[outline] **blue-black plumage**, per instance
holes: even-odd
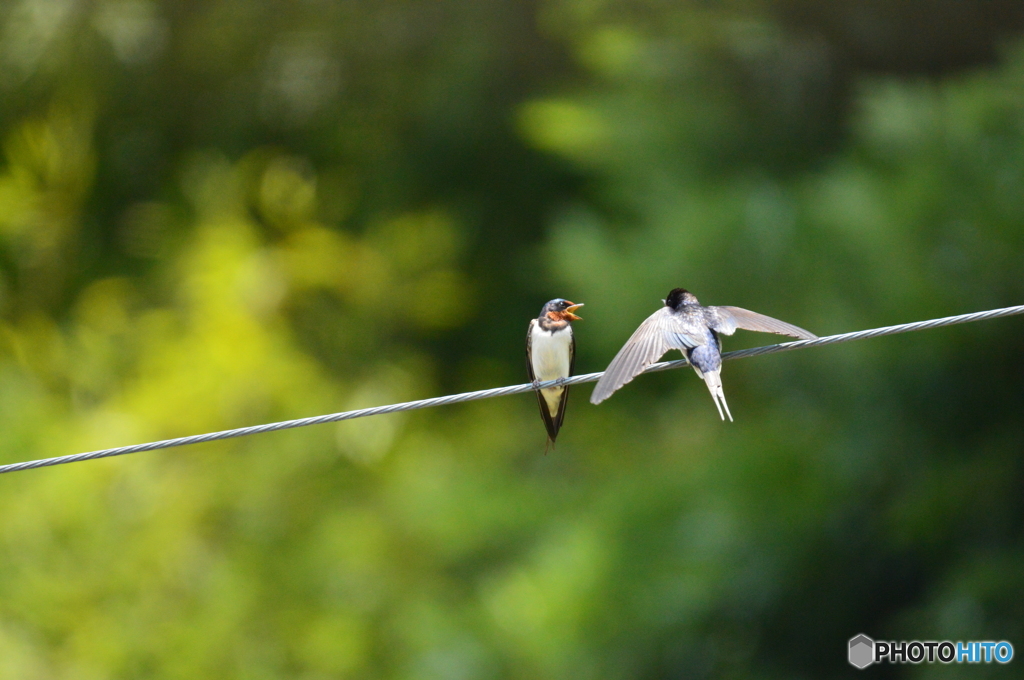
[[[737,307],[702,306],[694,295],[681,287],[670,292],[662,307],[643,322],[616,355],[595,387],[590,400],[595,404],[600,403],[673,348],[683,352],[690,364],[707,385],[722,419],[727,416],[732,420],[725,398],[721,380],[721,334],[731,335],[738,329],[742,329],[786,335],[802,339],[812,339],[818,337],[801,328],[761,314]]]
[[[584,305],[557,298],[546,303],[537,318],[531,320],[527,336],[527,368],[531,380],[535,385],[540,382],[569,377],[573,374],[575,355],[575,342],[571,322],[581,319],[572,312]],[[566,385],[537,390],[539,405],[550,443],[554,444],[564,419],[569,389]]]

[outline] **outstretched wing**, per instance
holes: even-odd
[[[590,399],[591,403],[598,404],[661,358],[670,349],[687,350],[706,343],[706,337],[687,325],[686,321],[667,307],[662,307],[643,322],[616,355],[595,387]]]
[[[732,335],[738,328],[747,330],[785,335],[802,339],[814,339],[818,337],[804,329],[768,316],[737,307],[727,306],[708,306],[707,309],[710,327],[717,332],[727,335]]]

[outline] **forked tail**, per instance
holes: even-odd
[[[696,372],[705,382],[712,396],[721,418],[724,421],[727,414],[730,422],[734,422],[726,401],[720,376],[720,369],[703,373],[695,368]]]

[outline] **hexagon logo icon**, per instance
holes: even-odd
[[[848,655],[848,659],[850,664],[859,669],[863,669],[873,663],[874,649],[874,641],[862,633],[849,640]]]

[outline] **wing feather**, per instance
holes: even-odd
[[[631,336],[613,359],[594,389],[590,399],[591,403],[598,404],[661,358],[670,349],[685,349],[704,344],[705,339],[694,335],[668,307],[662,307],[646,319]]]
[[[532,338],[534,326],[537,323],[535,318],[529,323],[526,341],[526,355],[525,355],[528,374],[531,382],[535,381],[536,379],[531,359],[532,353]]]
[[[720,333],[727,335],[732,335],[736,329],[740,329],[785,335],[802,339],[814,339],[818,337],[804,329],[768,316],[737,307],[727,306],[707,306],[711,328]]]
[[[554,443],[555,439],[563,424],[567,407],[567,402],[569,391],[569,386],[567,385],[562,387],[562,392],[559,404],[557,418],[553,420],[549,429],[549,433],[552,444]],[[574,376],[574,371],[576,348],[575,334],[573,332],[570,337],[570,364],[568,377]],[[538,396],[541,402],[541,411],[546,413],[547,409],[542,396],[538,391]],[[553,428],[554,434],[550,433]],[[545,424],[548,425],[548,418]]]

